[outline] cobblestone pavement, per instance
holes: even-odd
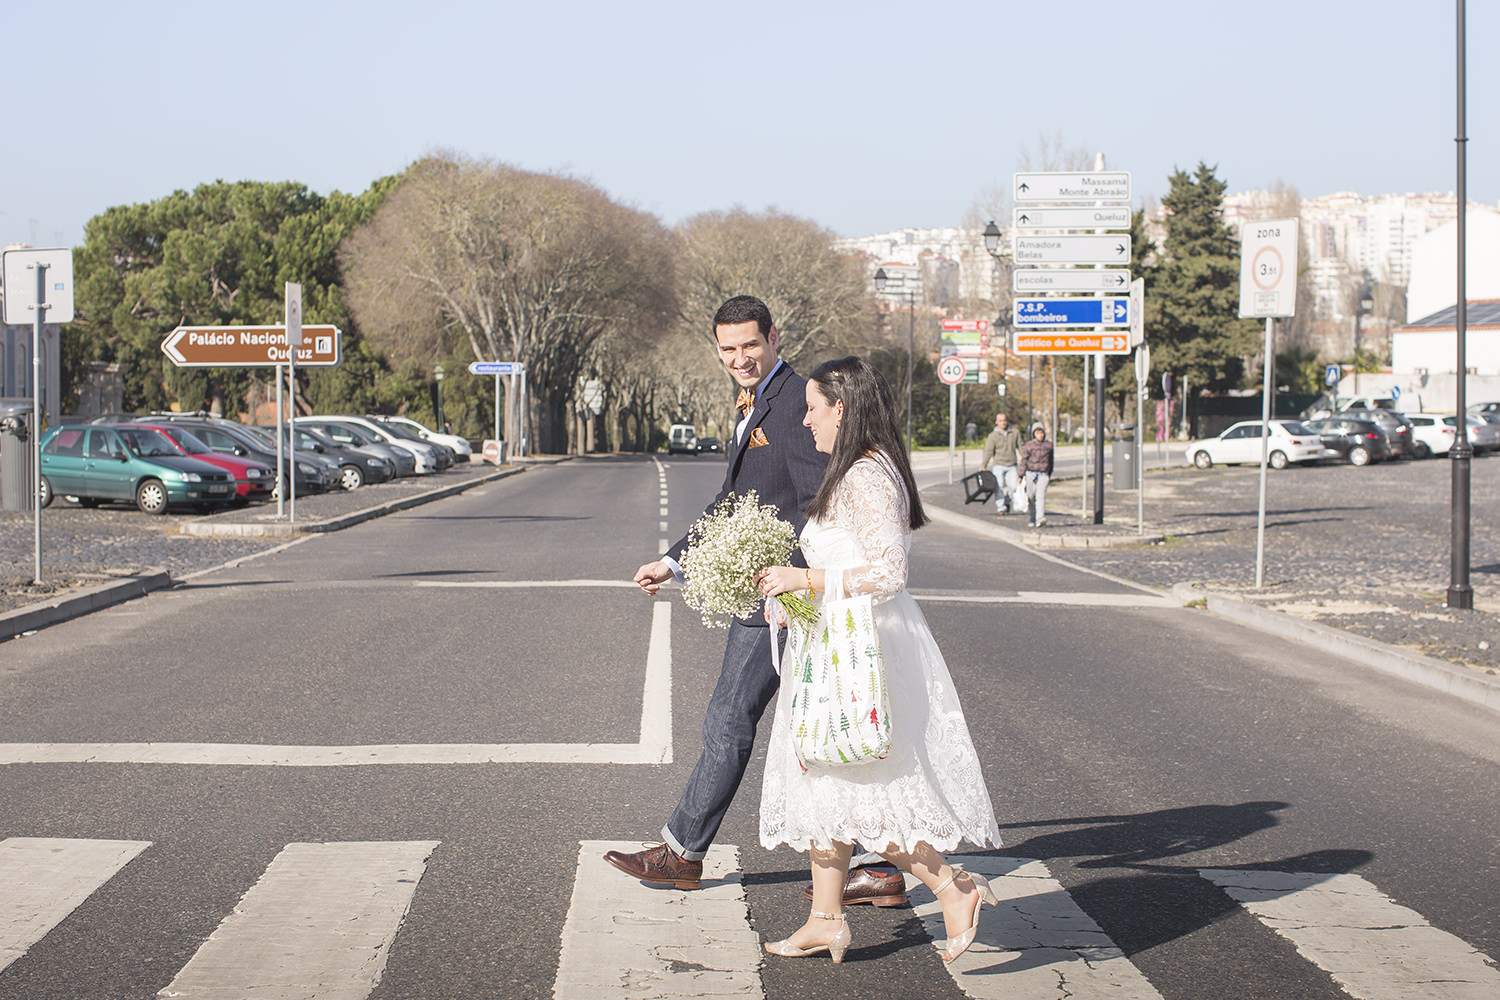
[[[194,537],[179,533],[183,523],[191,521],[250,522],[276,520],[276,502],[261,502],[207,516],[174,511],[162,516],[143,515],[132,504],[114,503],[90,509],[60,499],[42,511],[42,586],[33,585],[35,565],[35,523],[29,513],[0,511],[0,612],[13,610],[49,596],[153,568],[166,569],[176,578],[287,543],[287,538]],[[329,519],[493,473],[493,465],[456,466],[445,472],[368,485],[351,492],[340,491],[297,498],[297,522]]]
[[[1161,589],[1185,581],[1374,639],[1500,674],[1500,457],[1482,457],[1471,463],[1470,583],[1474,592],[1475,611],[1450,611],[1444,604],[1450,579],[1451,465],[1446,459],[1381,463],[1361,468],[1340,464],[1268,472],[1263,589],[1255,589],[1259,467],[1147,470],[1144,508],[1147,533],[1165,537],[1160,543],[1118,548],[1064,548],[1045,551],[1071,563]],[[1136,534],[1136,493],[1106,490],[1103,527],[1081,516],[1081,482],[1063,479],[1048,492],[1047,526],[1028,530],[1022,517],[980,513],[980,504],[965,505],[960,486],[929,488],[923,498],[1022,532]]]

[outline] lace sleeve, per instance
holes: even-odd
[[[875,460],[861,460],[850,469],[837,495],[838,517],[852,529],[866,564],[842,568],[844,591],[849,594],[871,594],[878,600],[891,599],[906,587],[908,573],[906,528],[908,509],[904,488],[895,476]]]

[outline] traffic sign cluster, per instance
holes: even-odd
[[[1141,326],[1137,298],[1106,298],[1111,293],[1121,296],[1130,290],[1131,239],[1129,230],[1131,186],[1129,172],[1075,172],[1016,173],[1014,190],[1015,210],[1014,261],[1022,266],[1013,271],[1012,292],[1047,297],[1013,299],[1014,346],[1018,354],[1073,354],[1128,353]],[[1131,327],[1130,335],[1106,332],[1106,327]],[[1044,327],[1047,334],[1034,333]]]

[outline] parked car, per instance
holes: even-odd
[[[720,439],[712,436],[705,436],[697,439],[696,451],[700,453],[723,453],[724,449]]]
[[[1500,449],[1500,411],[1485,411],[1477,413],[1468,413],[1468,432],[1472,446],[1477,454],[1483,454]]]
[[[401,477],[416,475],[417,461],[413,452],[385,442],[372,432],[353,425],[312,417],[296,417],[293,421],[297,426],[312,429],[341,445],[355,450],[387,459],[394,463],[396,476]]]
[[[157,423],[164,421],[187,427],[213,450],[251,458],[274,470],[277,465],[275,444],[243,424],[220,418],[158,413],[139,421]],[[291,470],[297,493],[305,496],[334,489],[339,479],[339,471],[336,465],[310,454],[299,453]]]
[[[133,502],[144,514],[163,515],[171,504],[190,504],[202,514],[227,505],[237,499],[234,477],[226,470],[181,453],[160,431],[144,426],[61,425],[48,431],[41,442],[41,473],[39,479],[39,504],[45,508],[56,495],[75,497],[86,507],[109,499]]]
[[[1305,422],[1306,427],[1317,434],[1326,449],[1355,466],[1363,466],[1372,462],[1389,459],[1391,455],[1389,444],[1384,433],[1377,424],[1370,421],[1339,416]]]
[[[1227,429],[1218,437],[1190,442],[1185,449],[1186,460],[1200,469],[1210,468],[1214,463],[1227,464],[1260,463],[1262,453],[1262,438],[1265,434],[1265,425],[1259,420],[1238,422]],[[1272,468],[1281,469],[1293,462],[1308,462],[1325,457],[1325,447],[1317,434],[1295,419],[1271,420],[1268,461]]]
[[[334,422],[355,427],[390,445],[406,450],[415,457],[415,474],[423,475],[435,472],[442,468],[442,453],[439,447],[398,433],[397,429],[366,418],[347,415],[318,415],[314,418],[318,423]]]
[[[1394,458],[1414,458],[1416,454],[1411,423],[1402,413],[1392,410],[1377,408],[1357,409],[1351,408],[1340,411],[1339,416],[1367,420],[1376,423],[1386,436]]]
[[[668,454],[676,454],[680,453],[697,455],[698,451],[696,430],[692,424],[672,424],[669,430],[668,443]]]
[[[341,445],[311,427],[295,426],[294,446],[298,454],[310,453],[335,462],[340,470],[340,487],[347,491],[357,489],[367,482],[380,483],[395,478],[395,462],[389,459]],[[276,430],[273,426],[256,428],[274,439]],[[283,433],[283,443],[289,439]]]
[[[444,471],[457,463],[457,455],[453,448],[439,442],[424,439],[401,423],[389,423],[376,418],[366,418],[373,426],[386,435],[388,440],[398,443],[407,442],[425,446],[433,451],[436,457],[436,467],[438,471]]]
[[[406,416],[394,415],[369,415],[371,419],[379,420],[383,423],[398,425],[405,428],[409,432],[416,435],[420,440],[445,446],[452,449],[459,461],[468,461],[472,453],[472,447],[467,439],[457,435],[433,430]]]
[[[237,500],[242,504],[252,500],[264,499],[273,493],[275,470],[251,458],[214,451],[183,425],[163,424],[134,424],[130,426],[147,426],[160,432],[177,447],[180,453],[220,467],[231,473],[235,480]]]

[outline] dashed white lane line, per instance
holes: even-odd
[[[96,890],[148,846],[150,842],[40,838],[11,838],[0,842],[0,970],[18,959]]]
[[[1170,599],[1146,594],[1112,593],[1036,592],[1019,591],[1013,594],[930,594],[913,591],[912,596],[919,601],[988,604],[1032,604],[1057,606],[1143,608],[1181,608],[1180,603]]]
[[[573,744],[404,744],[340,746],[176,743],[0,743],[0,765],[50,763],[137,763],[311,767],[385,765],[519,763],[638,764],[668,763],[672,762],[671,601],[654,601],[638,740],[632,744],[591,743]]]
[[[1264,871],[1201,869],[1200,874],[1220,887],[1273,931],[1292,942],[1297,952],[1332,976],[1350,995],[1361,1000],[1494,1000],[1500,996],[1500,971],[1490,959],[1459,938],[1431,926],[1419,913],[1394,902],[1365,879],[1349,874],[1334,875]]]
[[[158,997],[191,1000],[363,1000],[380,980],[392,942],[404,918],[436,841],[305,844],[289,844]]]
[[[639,851],[637,842],[583,841],[580,850],[573,894],[562,933],[554,1000],[637,1000],[714,997],[764,998],[760,977],[761,950],[759,938],[752,928],[738,868],[738,849],[733,845],[714,845],[704,862],[704,886],[698,890],[653,889],[622,875],[601,858],[607,850]]]
[[[956,856],[948,859],[988,878],[1000,904],[996,907],[982,906],[977,939],[965,954],[947,967],[958,987],[975,1000],[1103,1000],[1161,1000],[1160,994],[1051,875],[1044,863],[1035,860],[985,856]],[[935,941],[943,942],[946,936],[940,906],[925,887],[908,875],[908,891],[917,912]]]

